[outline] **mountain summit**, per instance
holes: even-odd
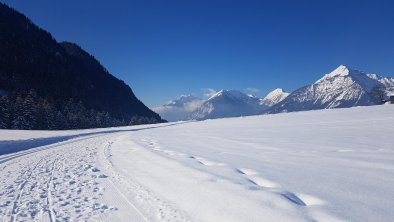
[[[280,102],[286,98],[289,94],[282,89],[281,88],[277,88],[269,93],[261,100],[260,104],[267,107],[271,107],[276,104]]]
[[[340,65],[339,67],[324,76],[313,84],[305,86],[288,95],[286,99],[274,106],[266,112],[270,113],[287,112],[318,109],[341,108],[356,106],[363,106],[379,104],[386,98],[388,93],[394,89],[394,78],[384,78],[374,74],[368,74],[364,72],[353,69],[343,65]]]
[[[359,73],[360,71],[349,68],[345,65],[340,65],[334,70],[328,74],[324,75],[325,76],[321,79],[330,78],[331,78],[335,76],[344,76],[348,75],[352,73]]]
[[[209,119],[229,117],[256,115],[262,111],[259,98],[249,95],[247,95],[239,91],[235,90],[221,90],[204,102],[192,115],[194,119]]]

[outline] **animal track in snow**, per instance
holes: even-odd
[[[278,186],[277,184],[269,180],[259,176],[249,176],[249,181],[255,184],[256,185],[258,185],[262,187],[269,188],[274,188]]]
[[[309,206],[318,205],[325,205],[326,203],[326,202],[317,197],[307,194],[298,194],[298,196],[305,204]]]
[[[211,161],[201,157],[189,156],[189,158],[194,159],[199,163],[206,166],[224,166],[227,164],[218,162]]]
[[[276,183],[264,178],[260,176],[258,176],[258,172],[254,170],[245,168],[237,168],[236,171],[246,176],[249,181],[255,185],[257,185],[266,188],[274,188],[278,186]]]
[[[198,163],[202,165],[210,167],[215,166],[216,166],[220,167],[228,165],[225,163],[217,162],[200,157],[196,156],[191,156],[184,153],[179,152],[171,150],[161,148],[161,147],[157,141],[152,139],[146,138],[141,139],[141,140],[145,145],[147,147],[157,152],[162,153],[168,156],[175,156],[182,157],[187,156],[191,159],[195,160]]]
[[[238,168],[240,169],[236,169],[236,171],[242,174],[248,175],[249,176],[256,175],[259,173],[256,171],[251,169],[243,168]]]
[[[298,205],[302,206],[306,206],[306,203],[298,197],[298,196],[291,192],[285,191],[279,193],[281,194],[281,195],[290,201]]]
[[[168,156],[186,156],[186,154],[179,152],[171,150],[161,148],[161,146],[155,140],[151,140],[147,138],[144,138],[140,140],[147,145],[147,147],[157,152],[163,153],[164,154]]]
[[[273,192],[278,194],[295,204],[302,206],[312,205],[316,205],[324,203],[324,202],[317,198],[309,195],[303,195],[298,196],[295,194],[291,192],[279,189],[279,185],[278,184],[274,182],[264,178],[258,175],[259,173],[256,171],[252,169],[242,168],[236,168],[235,170],[239,173],[246,176],[247,180],[253,184],[267,189],[267,191]]]

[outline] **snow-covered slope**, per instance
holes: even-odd
[[[283,91],[283,89],[279,88],[277,88],[269,93],[261,100],[260,104],[267,107],[271,107],[274,105],[275,105],[285,99],[290,93]]]
[[[295,111],[319,109],[339,108],[343,107],[364,106],[380,104],[382,100],[387,98],[387,93],[394,88],[394,78],[384,78],[374,74],[367,74],[361,71],[351,69],[343,65],[342,65],[330,73],[325,75],[313,84],[301,88],[293,92],[282,101],[267,111],[269,113],[288,112]]]
[[[160,116],[168,121],[174,121],[189,120],[192,118],[191,114],[203,103],[203,100],[194,96],[190,95],[182,95],[177,99],[169,101],[169,102],[162,106],[154,108],[153,109],[156,113],[160,114]]]
[[[32,131],[0,130],[0,150],[21,151],[0,155],[0,220],[5,221],[172,221],[251,221],[331,221],[392,221],[394,201],[394,180],[394,149],[392,140],[394,119],[394,104],[346,109],[325,110],[181,123],[175,123],[119,128],[70,131]]]
[[[376,74],[367,74],[368,77],[377,81],[384,85],[385,93],[385,95],[393,95],[394,93],[394,78],[382,77]]]
[[[251,95],[248,95],[236,90],[221,90],[207,100],[192,114],[193,118],[200,120],[203,119],[211,119],[228,117],[247,116],[251,115],[255,115],[263,111],[262,106],[260,103],[260,99]]]

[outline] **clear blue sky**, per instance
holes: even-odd
[[[23,13],[39,26],[52,33],[59,42],[65,40],[77,43],[97,58],[110,72],[130,85],[137,96],[146,104],[151,107],[161,104],[182,94],[191,94],[202,96],[204,88],[223,89],[236,89],[255,88],[260,90],[257,96],[262,96],[269,91],[277,87],[291,91],[316,80],[342,63],[354,68],[387,76],[394,76],[394,5],[394,1],[326,0],[283,1],[279,0],[181,0],[177,1],[167,0],[116,1],[80,0],[55,1],[51,0],[0,0]]]

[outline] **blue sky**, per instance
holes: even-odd
[[[346,64],[353,68],[388,76],[394,76],[394,5],[393,1],[309,0],[300,1],[268,0],[182,0],[178,1],[166,0],[116,1],[78,0],[59,1],[47,0],[0,0],[28,16],[34,22],[51,33],[59,41],[65,40],[77,43],[94,56],[113,74],[131,86],[137,97],[150,107],[159,105],[182,94],[192,94],[203,97],[204,89],[238,89],[255,88],[258,96],[263,96],[274,88],[280,87],[290,91],[315,81],[341,64]]]

